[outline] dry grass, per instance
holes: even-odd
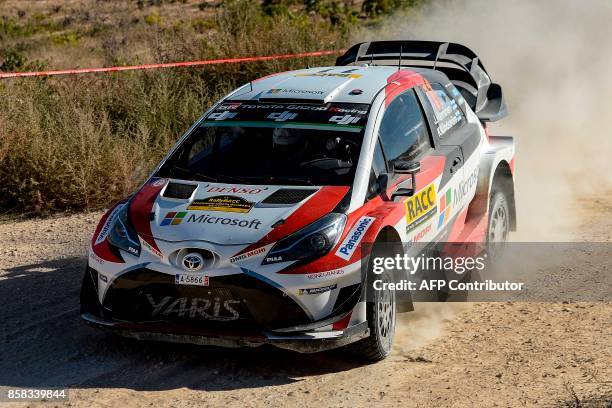
[[[142,72],[5,80],[0,82],[0,213],[40,214],[60,210],[78,210],[102,208],[130,193],[146,176],[182,133],[215,100],[234,87],[269,73],[303,67],[308,63],[318,65],[333,63],[333,57],[312,59],[288,60]],[[140,63],[296,52],[345,47],[360,1],[263,2],[235,0],[219,2],[184,0],[81,0],[25,2],[14,0],[0,0],[0,69],[5,71]]]
[[[210,97],[207,86],[196,78],[190,81],[185,77],[161,73],[152,75],[135,74],[100,77],[80,77],[67,79],[23,81],[9,83],[0,90],[1,109],[0,118],[0,181],[0,207],[39,212],[50,209],[89,208],[103,206],[127,193],[141,180],[177,136],[202,111],[201,102]]]

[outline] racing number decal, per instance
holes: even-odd
[[[406,219],[407,223],[406,232],[410,232],[432,217],[437,213],[437,197],[434,183],[432,183],[427,186],[405,201],[406,213]]]

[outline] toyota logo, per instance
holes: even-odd
[[[195,272],[201,270],[204,265],[204,260],[202,256],[198,253],[193,252],[186,254],[183,258],[182,263],[185,270],[191,272]]]

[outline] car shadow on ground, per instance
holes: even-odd
[[[353,356],[343,351],[331,351],[314,354],[301,354],[269,347],[230,349],[190,345],[137,341],[120,337],[88,327],[79,317],[79,291],[86,260],[78,256],[13,267],[0,270],[0,320],[2,327],[0,335],[0,387],[121,388],[152,391],[173,389],[185,387],[200,390],[228,390],[240,388],[251,388],[292,383],[304,377],[353,369],[362,364]]]

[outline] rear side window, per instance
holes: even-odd
[[[380,138],[389,169],[393,169],[393,163],[397,160],[403,160],[407,161],[412,160],[431,147],[429,135],[425,120],[413,89],[394,99],[386,109],[381,124],[379,132]]]
[[[432,84],[426,84],[423,89],[427,98],[427,102],[431,105],[434,115],[435,126],[441,138],[451,130],[459,127],[465,123],[465,119],[461,110],[454,99],[450,97],[446,90],[441,84],[434,83]]]

